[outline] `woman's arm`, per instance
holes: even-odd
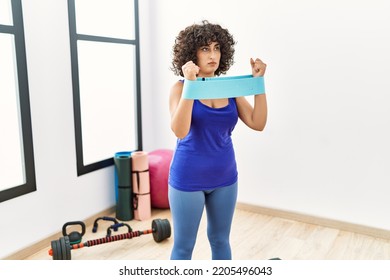
[[[267,106],[266,93],[260,94],[254,96],[254,107],[247,101],[245,97],[237,97],[236,99],[239,117],[247,126],[257,131],[261,131],[265,128],[267,120]],[[257,77],[264,76],[266,68],[266,64],[265,64],[258,58],[254,61],[251,57],[250,62],[252,69],[252,76]]]
[[[239,118],[249,127],[257,131],[261,131],[265,128],[267,120],[267,103],[265,94],[254,95],[254,107],[247,101],[245,97],[237,97],[236,100],[238,111]]]
[[[190,128],[192,112],[193,100],[187,99],[183,99],[181,98],[183,86],[182,82],[178,81],[172,86],[170,94],[169,104],[171,119],[171,128],[174,133],[177,137],[181,139],[185,137],[188,133]]]
[[[188,133],[190,129],[193,103],[193,100],[185,99],[182,98],[183,83],[178,80],[173,86],[170,93],[169,105],[171,117],[171,128],[177,137],[181,139],[185,137]],[[199,72],[199,67],[189,60],[182,68],[184,75],[187,80],[196,80],[196,76]]]

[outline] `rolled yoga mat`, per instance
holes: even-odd
[[[185,80],[183,88],[183,99],[207,99],[230,98],[235,97],[252,95],[265,93],[264,77],[254,77],[251,75],[244,75],[240,76],[218,77],[197,78],[197,80]]]
[[[143,151],[139,151],[137,152],[133,152],[131,157],[132,159],[132,174],[133,196],[133,200],[134,218],[141,221],[151,218],[151,206],[150,187],[149,168],[148,157],[148,153]]]
[[[118,178],[117,169],[115,166],[115,194],[116,204],[118,201]],[[131,152],[129,151],[121,151],[123,152],[119,152],[115,153],[114,160],[114,164],[115,162],[115,158],[117,158],[121,156],[129,157],[131,156]],[[129,179],[130,181],[130,176]]]
[[[115,153],[114,158],[114,162],[115,166],[114,170],[115,184],[115,194],[116,204],[118,201],[118,174],[115,159],[121,156],[129,157],[131,156],[131,152],[129,151],[126,151]]]
[[[116,214],[116,218],[122,221],[128,221],[133,219],[134,217],[133,209],[131,201],[133,196],[132,192],[131,167],[132,163],[131,158],[131,152],[120,152],[115,154],[114,160],[115,168],[115,177],[117,184],[117,193]]]

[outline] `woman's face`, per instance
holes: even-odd
[[[200,68],[198,76],[203,77],[210,77],[214,76],[215,71],[218,69],[221,56],[220,46],[218,42],[213,42],[209,45],[200,47],[197,51],[197,64]]]

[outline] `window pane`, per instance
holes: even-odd
[[[10,0],[0,0],[0,24],[7,25],[13,25],[12,17],[11,4]]]
[[[0,55],[0,127],[1,134],[0,141],[0,191],[17,186],[21,185],[26,183],[25,177],[24,160],[24,155],[22,145],[22,135],[20,117],[19,94],[17,84],[18,79],[16,70],[14,36],[7,34],[0,34],[0,44],[1,48]]]
[[[76,16],[76,32],[79,34],[92,35],[116,38],[125,39],[135,39],[134,24],[134,2],[127,0],[75,0]]]
[[[84,160],[83,164],[86,165],[113,157],[116,152],[123,150],[133,150],[136,148],[135,121],[135,94],[136,90],[135,69],[135,49],[134,45],[119,44],[85,41],[78,41],[79,78],[83,156]]]

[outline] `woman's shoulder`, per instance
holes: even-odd
[[[171,92],[181,92],[183,88],[184,82],[184,80],[179,80],[177,81],[173,84],[171,88]]]

